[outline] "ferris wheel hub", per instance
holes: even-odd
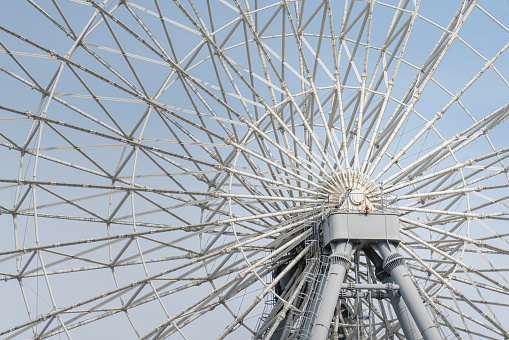
[[[368,182],[368,179],[361,173],[357,171],[351,170],[340,170],[330,174],[323,180],[321,188],[321,192],[327,194],[333,194],[341,192],[344,192],[348,189],[354,190],[358,190],[362,192],[368,192],[372,190]]]
[[[327,199],[328,203],[336,207],[349,211],[360,211],[365,212],[372,209],[373,194],[375,191],[370,181],[361,172],[350,170],[340,170],[328,175],[322,183],[320,191]]]

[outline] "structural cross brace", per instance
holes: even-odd
[[[328,216],[321,225],[324,236],[324,249],[331,252],[329,259],[330,263],[328,272],[319,303],[317,304],[316,311],[311,333],[310,340],[323,340],[327,338],[336,307],[347,272],[352,264],[350,260],[356,251],[362,250],[370,260],[377,267],[376,274],[377,278],[385,284],[393,284],[398,287],[398,291],[388,289],[388,296],[406,338],[410,340],[432,340],[443,339],[429,314],[413,281],[407,269],[402,255],[398,253],[397,249],[399,241],[399,220],[395,214],[370,214],[366,216],[354,213],[337,213]]]

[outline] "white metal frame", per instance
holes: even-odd
[[[28,1],[9,4],[0,21],[0,156],[3,162],[0,171],[0,288],[3,310],[12,309],[0,323],[0,338],[89,338],[102,324],[110,325],[117,335],[144,339],[169,338],[191,339],[203,335],[205,323],[211,338],[270,338],[275,334],[296,339],[305,326],[303,310],[313,310],[313,292],[320,294],[313,276],[320,274],[321,236],[317,225],[326,210],[336,205],[334,193],[356,190],[366,195],[359,209],[395,211],[401,220],[399,253],[405,257],[415,290],[428,301],[425,307],[443,338],[496,339],[509,337],[503,314],[508,310],[509,279],[507,272],[509,206],[506,134],[509,114],[507,62],[509,43],[508,17],[497,3],[467,0],[444,4],[443,10],[430,12],[423,1],[289,1],[231,0],[183,1]],[[400,303],[394,295],[377,301],[369,293],[345,296],[344,303],[354,311],[371,310],[357,332],[370,339],[402,338],[417,325],[400,323],[392,307]],[[354,255],[345,283],[376,284],[376,265],[361,255]],[[340,304],[332,312],[331,336],[340,336]]]

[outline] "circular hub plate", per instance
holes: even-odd
[[[363,193],[358,189],[354,189],[350,194],[350,200],[353,204],[358,205],[362,204],[364,201],[364,193]]]

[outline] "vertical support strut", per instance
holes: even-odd
[[[377,243],[377,247],[383,259],[383,269],[391,276],[395,283],[399,285],[399,292],[403,298],[405,304],[413,318],[420,332],[425,340],[436,340],[441,338],[437,328],[428,313],[414,284],[405,266],[403,258],[396,250],[392,243],[386,241]],[[405,314],[404,310],[400,309],[398,313]],[[398,315],[400,322],[403,318]],[[400,302],[397,306],[403,307]],[[393,307],[398,311],[396,306]]]
[[[316,314],[319,307],[320,302],[320,298],[314,298],[312,301],[311,308],[310,306],[308,317],[307,317],[303,328],[304,330],[304,334],[311,334],[312,329],[314,325],[315,318],[312,316]],[[324,291],[326,280],[321,280],[319,285],[316,290],[316,297],[322,297]]]
[[[409,340],[421,340],[423,339],[419,330],[404,300],[400,296],[398,291],[388,290],[387,293],[392,306],[395,312],[397,317],[406,339]],[[380,267],[379,267],[376,274],[377,278],[385,284],[394,283],[392,277]]]
[[[325,286],[318,310],[311,336],[311,340],[325,340],[327,337],[338,299],[343,281],[347,270],[350,268],[351,263],[350,259],[353,251],[353,246],[351,242],[341,241],[335,244],[332,244],[333,253],[329,258],[331,263],[326,281]]]

